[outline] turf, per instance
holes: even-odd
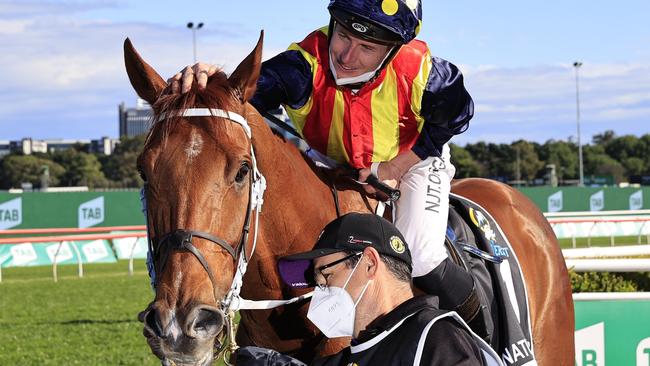
[[[648,244],[648,237],[644,235],[641,238],[640,243],[637,236],[619,236],[614,238],[614,246],[623,245],[631,245]],[[595,237],[591,239],[590,246],[611,246],[611,237]],[[560,247],[564,249],[571,248],[573,247],[572,238],[567,238],[565,239],[559,239]],[[576,248],[581,248],[588,247],[589,243],[588,238],[576,238]]]
[[[77,278],[77,266],[59,266],[59,282],[53,283],[51,267],[13,268],[3,268],[3,281],[0,285],[0,365],[161,365],[151,353],[142,334],[142,325],[137,320],[137,315],[153,298],[143,260],[136,263],[134,276],[128,276],[128,262],[121,261],[115,264],[97,264],[84,266],[84,278]]]
[[[136,318],[139,311],[143,310],[153,298],[143,260],[135,262],[135,272],[133,276],[128,276],[128,261],[123,261],[113,264],[84,265],[84,278],[77,278],[77,265],[59,266],[59,282],[53,283],[51,267],[3,268],[0,286],[0,365],[161,365],[156,357],[152,355],[142,334],[142,325]],[[609,246],[609,238],[595,238],[591,245]],[[615,244],[636,243],[636,237],[618,238]],[[573,246],[569,238],[560,241],[562,248]],[[587,247],[587,239],[578,239],[577,247]]]

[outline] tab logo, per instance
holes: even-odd
[[[93,226],[102,223],[104,220],[104,196],[99,197],[81,204],[78,209],[78,228],[85,228]]]
[[[645,338],[639,342],[636,351],[636,365],[641,366],[650,365],[650,338]]]
[[[642,190],[638,190],[638,191],[630,195],[629,200],[629,206],[630,210],[639,210],[643,208],[643,192]]]
[[[604,206],[604,191],[602,190],[590,196],[590,211],[599,211],[603,210]]]
[[[17,226],[22,223],[22,198],[19,197],[9,201],[0,204],[0,230],[9,229]]]
[[[548,212],[557,212],[562,211],[563,207],[563,191],[559,191],[549,196],[547,200],[548,202]]]
[[[596,366],[605,364],[605,342],[604,337],[605,330],[604,321],[596,324],[576,331],[575,334],[575,348],[576,366]]]
[[[15,266],[19,266],[24,265],[37,260],[38,258],[34,247],[29,243],[15,245],[10,247],[10,252],[13,259],[11,263]]]
[[[59,251],[57,255],[57,249],[59,248],[59,244],[49,245],[46,249],[47,254],[51,262],[54,263],[56,255],[56,262],[61,263],[70,260],[74,257],[72,251],[68,242],[63,242],[60,246]]]
[[[82,246],[82,250],[88,262],[94,262],[109,255],[104,245],[103,240],[96,240],[88,243]]]

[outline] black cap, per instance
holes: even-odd
[[[347,250],[355,252],[361,252],[367,247],[372,247],[381,255],[389,256],[402,261],[411,267],[412,263],[410,252],[401,233],[392,223],[374,214],[349,213],[338,218],[328,224],[321,233],[315,245],[313,250],[284,257],[279,260],[278,265],[280,274],[284,282],[291,287],[298,288],[310,287],[315,285],[313,274],[313,259],[327,255]]]

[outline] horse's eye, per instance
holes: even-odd
[[[247,163],[243,163],[240,167],[235,178],[236,183],[242,183],[249,172],[250,171],[250,167]]]

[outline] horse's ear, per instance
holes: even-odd
[[[126,70],[131,83],[138,95],[152,105],[158,98],[163,89],[166,87],[166,83],[158,73],[148,64],[143,60],[133,46],[130,40],[127,38],[124,43],[124,55]]]
[[[255,49],[241,62],[229,78],[229,82],[232,87],[239,90],[242,102],[247,102],[254,94],[256,88],[256,84],[260,74],[264,31],[262,30]]]

